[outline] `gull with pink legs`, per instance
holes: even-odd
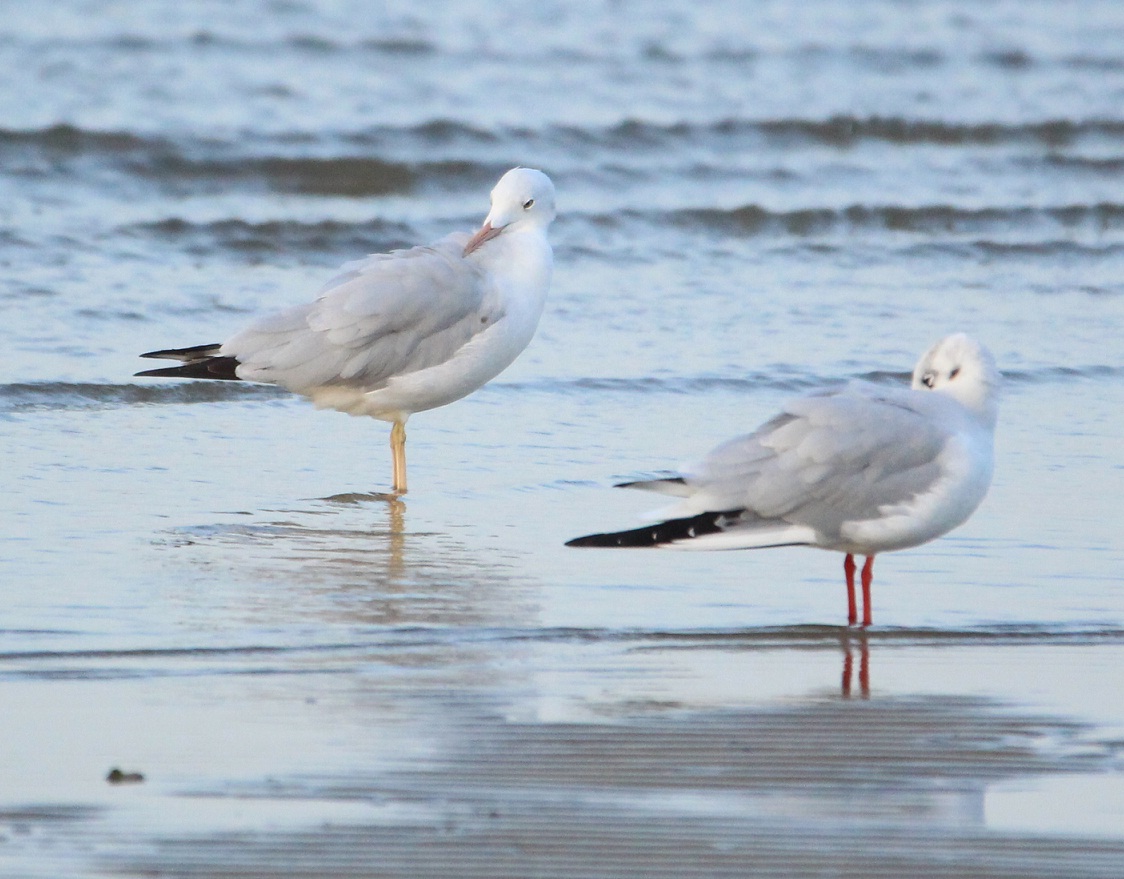
[[[909,388],[854,381],[841,388],[807,395],[789,402],[780,413],[753,432],[724,443],[678,477],[622,484],[678,497],[676,504],[653,513],[653,525],[573,539],[567,545],[583,547],[657,547],[700,550],[729,550],[805,545],[843,552],[848,598],[848,624],[858,622],[855,589],[856,555],[866,556],[860,575],[863,598],[862,626],[872,624],[871,588],[875,555],[916,546],[941,536],[966,521],[982,501],[991,483],[1000,376],[992,355],[974,339],[959,333],[938,341],[919,359]]]

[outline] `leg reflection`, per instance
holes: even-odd
[[[854,664],[852,648],[852,639],[857,640],[859,653],[859,664],[858,681],[860,698],[868,699],[870,695],[870,668],[868,639],[865,630],[857,633],[847,629],[843,637],[844,656],[841,689],[842,697],[851,698],[854,672]]]
[[[398,578],[402,576],[405,570],[404,557],[404,519],[405,503],[397,498],[392,498],[387,500],[388,522],[388,573],[391,578]]]

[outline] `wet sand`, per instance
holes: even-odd
[[[105,489],[68,502],[68,473],[52,469],[66,520],[44,509],[30,575],[9,587],[8,601],[25,624],[1,631],[0,702],[3,706],[1,876],[879,876],[1116,877],[1124,860],[1124,717],[1118,695],[1124,643],[1103,578],[1071,578],[1058,590],[1049,566],[1012,584],[999,571],[1027,551],[1003,547],[1008,517],[983,515],[974,533],[883,558],[875,588],[876,626],[866,633],[831,624],[844,613],[839,558],[813,550],[746,554],[581,553],[561,543],[596,518],[621,519],[635,499],[593,483],[566,489],[535,480],[565,470],[570,448],[543,446],[534,462],[512,465],[492,405],[498,400],[531,421],[536,397],[500,386],[446,415],[434,413],[415,443],[419,488],[402,502],[355,490],[308,498],[310,486],[348,485],[350,460],[323,455],[318,469],[294,464],[302,455],[381,442],[364,422],[315,414],[294,400],[163,404],[138,425],[129,405],[49,417],[80,422],[97,471],[82,478]],[[172,469],[160,469],[169,435],[211,419],[223,433],[191,444]],[[246,454],[272,446],[287,452],[248,468]],[[144,775],[140,783],[109,784],[114,767]],[[133,427],[128,449],[104,440]]]
[[[238,876],[717,876],[1118,877],[1124,846],[1111,812],[1124,802],[1102,799],[1100,820],[1083,819],[1080,799],[1122,769],[1124,742],[1093,726],[984,694],[1031,656],[1067,677],[1089,667],[1088,657],[1124,661],[1124,632],[975,634],[891,630],[863,635],[831,627],[655,634],[488,629],[471,638],[413,627],[363,641],[292,649],[191,650],[1,657],[3,668],[54,680],[56,700],[34,716],[7,675],[6,705],[34,729],[10,729],[5,777],[16,790],[52,791],[60,804],[0,812],[0,871],[3,875]],[[602,690],[575,712],[573,684],[591,677],[567,662],[579,650],[597,670]],[[146,773],[144,782],[109,786],[96,771],[98,758]],[[953,679],[972,665],[985,670],[959,695]],[[9,765],[22,745],[32,752],[20,778]],[[732,676],[718,681],[707,677],[717,655]],[[532,696],[524,672],[530,663],[539,671]],[[785,676],[784,696],[761,696]],[[913,680],[912,692],[896,691],[901,675]]]

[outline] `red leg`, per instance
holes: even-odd
[[[854,578],[856,567],[853,555],[849,553],[845,556],[844,565],[844,571],[846,579],[848,598],[848,625],[855,625],[857,621],[857,611]]]
[[[841,687],[842,696],[846,698],[851,695],[851,691],[853,671],[853,659],[849,644],[845,648]]]
[[[872,623],[872,613],[871,586],[873,578],[873,567],[874,555],[867,556],[861,573],[861,577],[863,596],[863,626],[868,628]]]

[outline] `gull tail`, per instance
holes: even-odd
[[[221,344],[210,344],[178,349],[164,349],[145,353],[139,356],[144,358],[182,361],[182,365],[138,372],[135,376],[189,378],[219,380],[240,380],[235,371],[239,363],[236,358],[219,354]]]
[[[719,512],[706,512],[695,516],[671,519],[648,526],[619,532],[587,535],[568,541],[566,546],[583,547],[670,547],[693,550],[725,550],[807,545],[814,542],[815,534],[812,529],[776,520],[763,520],[743,508]]]

